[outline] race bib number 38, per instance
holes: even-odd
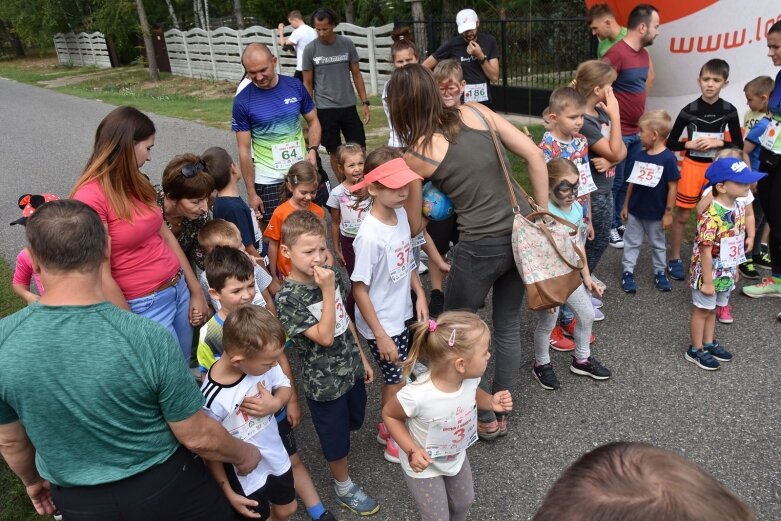
[[[285,143],[272,145],[272,158],[275,169],[287,169],[292,165],[304,159],[300,142],[298,140]]]
[[[653,188],[657,186],[662,176],[664,170],[664,166],[644,162],[636,161],[627,182]]]
[[[745,234],[741,234],[737,236],[722,238],[720,242],[720,261],[724,267],[734,267],[746,261],[745,250]]]

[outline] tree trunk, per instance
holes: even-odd
[[[241,0],[233,0],[233,9],[234,17],[236,21],[237,29],[243,29],[244,27]]]
[[[204,16],[205,24],[205,29],[206,31],[210,31],[209,9],[208,8],[208,0],[202,0],[202,4]]]
[[[354,0],[345,0],[345,22],[352,24],[354,23]]]
[[[193,0],[193,10],[195,23],[198,28],[205,29],[205,23],[201,9],[200,4],[200,0]]]
[[[149,25],[144,7],[143,0],[136,0],[136,5],[143,36],[149,70],[150,80],[154,82],[159,82],[159,70],[158,68]]]
[[[173,27],[177,29],[181,29],[171,0],[166,0],[166,2],[172,22]]]

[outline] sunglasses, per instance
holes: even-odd
[[[205,162],[202,160],[200,160],[195,163],[187,164],[182,167],[181,171],[181,175],[186,178],[190,178],[194,176],[200,172],[208,172]]]
[[[565,197],[576,193],[580,182],[570,183],[566,181],[562,181],[557,185],[553,189],[554,193],[559,197]]]

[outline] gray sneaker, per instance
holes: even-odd
[[[343,495],[336,493],[336,501],[341,507],[346,508],[358,515],[363,516],[369,516],[378,512],[380,508],[379,503],[373,498],[369,496],[358,485],[354,484],[349,492]]]

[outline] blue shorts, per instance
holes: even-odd
[[[409,328],[405,328],[405,330],[400,334],[391,338],[397,347],[400,363],[394,363],[381,360],[377,347],[377,340],[367,339],[367,343],[373,356],[381,371],[383,376],[383,383],[389,385],[399,384],[402,380],[402,374],[401,363],[407,359],[410,335]]]
[[[349,453],[350,445],[350,432],[360,429],[364,422],[367,399],[367,395],[363,378],[356,379],[354,386],[346,393],[340,397],[329,401],[318,401],[307,399],[313,424],[319,439],[326,461],[336,461],[346,457]]]
[[[297,453],[297,444],[292,427],[286,415],[282,419],[277,421],[278,429],[280,437],[283,443],[283,445],[288,455],[291,456]]]

